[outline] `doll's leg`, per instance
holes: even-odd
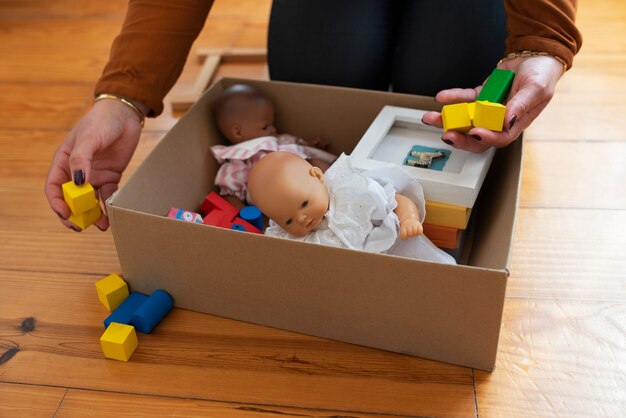
[[[397,45],[393,66],[392,85],[394,91],[434,96],[440,90],[456,87],[475,87],[481,84],[489,75],[503,54],[506,35],[506,16],[502,0],[475,0],[469,1],[447,0],[435,1],[405,1],[403,7],[398,28]]]
[[[275,80],[291,81],[383,90],[389,89],[399,2],[386,0],[274,0],[271,13],[268,40],[268,60],[270,77]]]

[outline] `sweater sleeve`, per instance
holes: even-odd
[[[130,0],[122,30],[113,42],[108,63],[95,87],[95,95],[103,93],[116,94],[145,104],[150,110],[148,116],[158,116],[163,110],[163,98],[172,87],[181,73],[191,46],[201,30],[212,5],[213,0]]]
[[[580,49],[582,42],[582,37],[575,25],[576,7],[576,0],[505,0],[505,7],[507,15],[507,25],[508,37],[506,41],[505,52],[507,54],[524,50],[541,51],[562,58],[567,64],[568,68],[572,67],[573,57]]]

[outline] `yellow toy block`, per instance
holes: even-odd
[[[103,334],[100,339],[101,346],[105,357],[126,362],[129,360],[138,345],[138,341],[135,329],[133,326],[111,322]]]
[[[85,229],[96,221],[100,218],[102,214],[100,206],[97,204],[94,208],[89,210],[86,212],[80,214],[76,214],[72,213],[69,218],[69,221],[82,229]]]
[[[78,187],[72,180],[68,182],[63,184],[62,187],[64,199],[73,214],[78,215],[86,212],[99,205],[93,187],[88,183]]]
[[[441,114],[442,118],[444,132],[451,130],[455,130],[461,132],[468,132],[472,127],[472,120],[471,122],[468,103],[460,103],[443,106]]]
[[[463,230],[466,229],[471,213],[471,208],[469,208],[426,200],[426,216],[424,222],[433,225],[454,228]]]
[[[475,108],[475,102],[470,102],[472,103],[468,103],[468,111],[472,125],[474,125],[473,120],[474,122]]]
[[[473,123],[475,127],[479,127],[500,132],[503,128],[506,111],[506,106],[501,104],[484,101],[477,101],[476,104]]]
[[[115,310],[129,295],[129,290],[125,281],[117,274],[113,273],[98,281],[95,283],[99,299],[108,310],[111,311]]]

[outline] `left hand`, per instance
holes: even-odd
[[[466,134],[452,130],[445,132],[442,136],[443,141],[450,141],[455,148],[476,152],[482,152],[491,147],[505,147],[515,140],[520,134],[542,111],[553,97],[556,85],[563,73],[563,65],[555,58],[548,56],[520,57],[502,62],[499,68],[515,71],[515,76],[506,106],[506,112],[503,132],[497,132],[482,128],[473,128]],[[465,89],[457,88],[440,91],[434,99],[438,102],[446,104],[468,102],[474,102],[482,87],[482,85],[473,89]],[[442,128],[441,114],[437,112],[427,112],[421,120],[426,124]]]
[[[400,222],[400,236],[401,240],[405,240],[422,234],[423,233],[423,229],[422,225],[417,219],[413,218],[408,218]]]

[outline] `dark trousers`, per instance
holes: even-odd
[[[268,38],[268,62],[271,79],[278,80],[393,91],[434,96],[439,90],[455,87],[474,87],[481,84],[502,57],[506,35],[506,17],[502,0],[273,0]]]

